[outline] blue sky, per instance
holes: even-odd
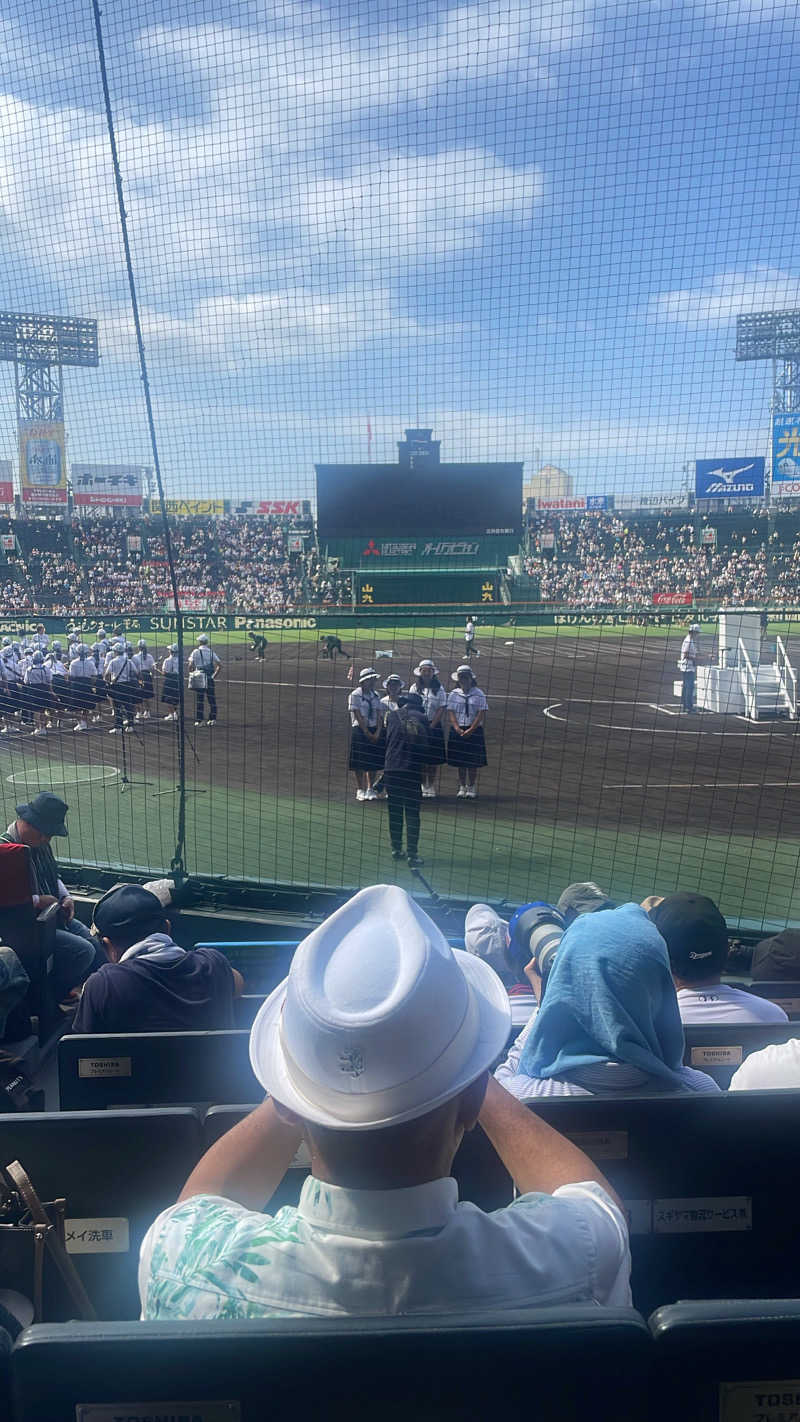
[[[390,459],[406,425],[433,425],[446,458],[522,459],[566,468],[580,491],[630,493],[676,487],[687,459],[767,452],[769,371],[732,360],[736,312],[800,305],[796,210],[798,168],[795,6],[752,0],[666,4],[518,3],[512,0],[457,5],[401,3],[154,4],[108,0],[103,9],[108,64],[167,490],[175,495],[266,497],[313,492],[313,462],[366,457],[369,418],[374,459]],[[67,374],[68,453],[75,462],[149,462],[89,2],[38,8],[7,0],[0,25],[0,307],[97,316],[102,370]],[[0,457],[15,457],[11,367],[0,372]]]

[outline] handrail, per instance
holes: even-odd
[[[745,712],[748,718],[753,720],[757,720],[756,675],[749,655],[742,639],[739,637],[737,648],[737,664],[740,674],[741,684],[745,702]]]
[[[790,661],[784,644],[780,636],[776,637],[776,669],[781,690],[786,697],[792,717],[797,717],[797,675]]]

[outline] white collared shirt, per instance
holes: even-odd
[[[425,715],[429,723],[433,720],[439,710],[447,707],[447,692],[441,684],[437,692],[431,685],[418,683],[418,693],[422,698]]]
[[[368,691],[361,687],[357,687],[348,695],[348,706],[350,713],[351,726],[356,727],[358,723],[356,712],[360,712],[369,729],[374,730],[378,723],[381,703],[377,693],[373,691]]]
[[[307,1178],[297,1207],[283,1207],[274,1217],[252,1211],[221,1197],[197,1196],[164,1211],[149,1229],[140,1249],[139,1284],[143,1319],[288,1316],[403,1316],[445,1312],[458,1315],[584,1301],[623,1307],[631,1304],[628,1232],[621,1212],[598,1183],[588,1182],[561,1187],[552,1195],[529,1193],[491,1214],[458,1199],[457,1181],[449,1177],[411,1188],[382,1191],[354,1191]]]
[[[465,728],[470,727],[480,712],[488,710],[488,700],[480,687],[473,685],[466,695],[460,687],[453,690],[449,693],[447,703],[448,709],[454,712],[459,726]]]

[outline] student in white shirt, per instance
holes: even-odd
[[[52,674],[41,651],[34,651],[30,664],[25,671],[23,693],[26,710],[32,717],[34,724],[33,736],[45,736],[47,732],[47,720],[52,708],[51,684]]]
[[[51,651],[45,657],[45,661],[50,670],[51,680],[52,705],[50,718],[47,723],[47,729],[61,729],[61,715],[66,716],[70,703],[70,692],[68,667],[63,660],[60,642],[53,642]]]
[[[78,718],[77,723],[73,728],[76,733],[88,730],[87,718],[95,703],[95,688],[96,664],[86,644],[79,644],[76,649],[76,654],[69,664],[70,692],[71,705]]]
[[[783,1009],[768,1000],[721,982],[721,977],[728,955],[728,934],[725,919],[711,899],[698,894],[677,893],[668,896],[650,909],[650,917],[666,942],[682,1022],[687,1023],[777,1023],[789,1021]]]
[[[469,614],[466,619],[464,639],[465,637],[465,658],[470,659],[474,655],[479,656],[480,652],[475,646],[475,623],[473,615]]]
[[[161,665],[161,672],[164,679],[161,694],[160,702],[168,708],[163,720],[169,722],[179,720],[178,708],[180,699],[180,663],[178,657],[178,644],[171,644],[168,649],[168,653],[163,659]]]
[[[701,629],[699,624],[695,623],[690,626],[689,632],[683,640],[678,667],[682,674],[682,687],[681,708],[683,712],[689,714],[694,712],[697,667],[700,654],[699,647],[699,636]]]
[[[422,698],[423,708],[428,724],[429,743],[428,748],[428,764],[422,769],[422,798],[436,798],[436,777],[440,766],[446,763],[444,732],[447,709],[447,692],[439,679],[439,670],[431,659],[422,659],[413,672],[414,680],[410,689]]]
[[[139,708],[134,719],[143,720],[150,719],[151,715],[150,706],[154,697],[154,691],[153,678],[156,667],[155,659],[149,651],[146,642],[141,639],[137,642],[137,651],[132,660],[137,673],[139,684]]]
[[[399,887],[380,885],[361,891],[304,939],[293,959],[289,976],[264,1003],[251,1032],[251,1065],[269,1098],[213,1146],[192,1173],[177,1204],[160,1214],[143,1241],[138,1277],[144,1319],[276,1316],[426,1316],[433,1312],[496,1312],[569,1301],[629,1305],[630,1258],[625,1220],[615,1192],[587,1156],[488,1079],[488,1068],[507,1036],[510,1016],[506,993],[494,972],[478,958],[452,949],[424,911]],[[510,1206],[488,1214],[459,1198],[450,1169],[461,1138],[479,1119],[520,1193]],[[261,1214],[303,1141],[311,1154],[311,1172],[296,1206]]]
[[[348,695],[348,708],[351,726],[349,769],[353,771],[357,785],[356,799],[360,802],[379,798],[372,784],[378,777],[383,765],[383,749],[381,745],[382,713],[381,701],[377,691],[378,674],[372,667],[362,668],[358,681],[358,686]]]
[[[196,696],[196,711],[195,726],[204,726],[204,697],[208,698],[208,726],[213,727],[217,720],[217,706],[215,682],[220,672],[221,664],[220,659],[210,646],[208,636],[202,632],[197,638],[198,647],[189,655],[189,683]]]
[[[580,915],[565,931],[552,960],[537,1014],[514,1043],[505,1062],[496,1070],[497,1079],[522,1102],[542,1096],[645,1095],[667,1092],[715,1093],[720,1089],[708,1074],[683,1066],[684,1038],[665,943],[641,905],[629,903],[616,909]],[[534,956],[526,973],[534,984],[539,966]]]
[[[138,684],[138,680],[131,656],[124,641],[118,640],[113,646],[106,659],[104,674],[104,679],[107,684],[114,713],[114,725],[108,734],[121,734],[131,728]]]
[[[487,764],[483,725],[488,707],[486,696],[478,685],[470,666],[462,664],[451,676],[458,685],[448,696],[449,734],[447,748],[447,762],[458,769],[459,781],[458,798],[476,798],[477,771]]]

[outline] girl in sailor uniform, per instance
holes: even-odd
[[[88,718],[94,710],[96,700],[95,683],[97,672],[97,665],[86,644],[79,643],[76,649],[76,653],[69,665],[70,689],[71,705],[77,717],[77,722],[73,728],[76,733],[88,730]]]
[[[137,653],[132,659],[138,675],[139,683],[140,708],[137,712],[135,719],[149,719],[151,715],[150,706],[154,697],[154,691],[153,676],[156,665],[154,657],[149,653],[146,642],[140,638],[137,644]]]
[[[356,800],[361,801],[373,800],[379,798],[372,786],[383,766],[383,749],[381,744],[382,710],[380,699],[377,692],[378,674],[372,667],[361,670],[358,685],[348,697],[348,707],[351,723],[349,767],[354,773],[357,784]]]
[[[69,714],[70,704],[70,689],[68,668],[62,657],[62,651],[60,643],[54,642],[52,649],[45,659],[51,673],[52,715],[47,724],[47,729],[60,729],[60,716]]]
[[[50,687],[51,677],[50,669],[45,663],[44,657],[41,651],[34,651],[30,664],[24,674],[23,703],[26,710],[32,717],[34,722],[33,736],[45,736],[47,732],[45,723],[52,704]]]
[[[411,689],[422,698],[424,712],[428,723],[429,745],[427,756],[428,762],[422,771],[422,798],[436,798],[436,779],[439,766],[446,762],[444,731],[447,713],[448,695],[439,678],[438,669],[431,659],[422,659],[413,672],[414,678]]]
[[[163,682],[160,700],[168,709],[163,719],[168,722],[178,720],[178,708],[180,697],[180,677],[181,671],[177,643],[169,646],[167,656],[162,660],[161,667]]]
[[[447,703],[449,724],[447,755],[448,763],[458,769],[459,781],[458,798],[476,798],[477,771],[487,763],[483,725],[488,707],[486,696],[478,685],[470,665],[462,664],[451,676],[458,686],[450,692]]]

